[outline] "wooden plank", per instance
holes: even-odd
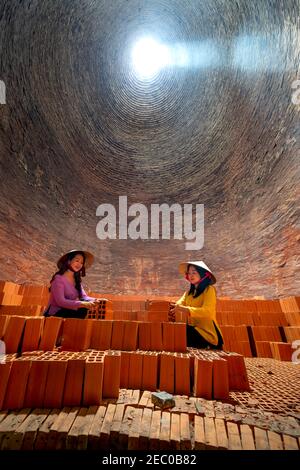
[[[26,418],[30,412],[29,408],[23,409],[17,412],[10,413],[0,424],[0,450],[9,450],[9,443],[11,435],[19,426]]]
[[[170,448],[170,436],[171,420],[171,416],[169,412],[162,412],[161,422],[159,438],[159,448],[162,450],[169,450]]]
[[[57,435],[55,443],[55,448],[57,449],[61,449],[65,450],[66,448],[66,443],[68,434],[81,408],[77,407],[71,407],[64,420],[60,422],[60,424],[57,430]]]
[[[8,410],[4,410],[6,411],[1,411],[0,414],[0,423],[6,418],[8,414]]]
[[[100,437],[101,430],[104,418],[106,411],[106,406],[99,406],[92,422],[91,427],[89,431],[88,438],[88,449],[90,449],[94,450],[98,449],[98,445]]]
[[[224,419],[216,418],[215,421],[215,425],[217,438],[218,448],[221,450],[227,450],[228,448],[228,440],[226,428]]]
[[[78,445],[78,436],[80,433],[85,423],[85,419],[88,409],[89,408],[83,407],[85,408],[80,408],[72,425],[66,437],[66,449],[71,449],[76,450]]]
[[[141,424],[140,436],[139,441],[139,449],[142,450],[147,450],[148,448],[150,430],[152,415],[152,410],[147,408],[143,408],[143,414]]]
[[[119,434],[123,417],[125,410],[125,405],[123,404],[117,404],[110,431],[110,444],[111,448],[116,449],[118,449]]]
[[[98,409],[98,406],[94,405],[89,407],[88,407],[85,418],[83,419],[81,427],[79,429],[78,434],[78,438],[77,449],[80,450],[86,450],[88,445],[88,437],[93,421]]]
[[[267,431],[269,444],[271,450],[283,450],[283,441],[282,443],[281,435],[275,432],[271,431]]]
[[[75,412],[71,413],[71,407],[64,407],[61,411],[51,427],[49,433],[48,441],[47,445],[47,449],[54,450],[59,444],[59,448],[65,448],[65,444],[64,440],[66,437],[67,433],[73,422],[76,417],[77,412]],[[64,434],[58,434],[59,431],[64,425],[66,428],[65,423],[70,425]],[[80,409],[77,407],[77,411]],[[72,422],[69,421],[72,419]],[[58,439],[59,436],[59,441]]]
[[[189,415],[186,413],[181,413],[180,416],[180,449],[183,450],[191,450],[192,448],[191,439],[190,428]]]
[[[203,401],[202,399],[201,403],[204,409],[205,416],[211,418],[215,418],[214,403],[212,400],[207,400]],[[199,403],[199,400],[198,401]]]
[[[203,417],[195,415],[194,420],[194,424],[195,442],[194,446],[195,450],[204,450],[206,447],[205,440],[204,425],[204,421]]]
[[[121,449],[127,449],[128,445],[128,437],[131,424],[133,419],[134,419],[135,413],[136,408],[129,406],[127,406],[123,420],[121,424],[119,435],[119,445]]]
[[[128,437],[128,450],[138,450],[139,448],[139,440],[141,424],[143,410],[139,408],[136,408],[134,415],[134,417],[131,424]]]
[[[244,450],[255,450],[255,445],[252,431],[249,425],[245,425],[244,424],[240,425],[241,438],[242,448]]]
[[[238,427],[236,423],[228,422],[227,421],[227,426],[229,445],[229,449],[232,450],[241,450],[242,448]]]
[[[42,415],[42,419],[38,415],[42,413],[42,410],[35,410],[34,412],[30,413],[22,423],[16,428],[11,432],[6,444],[10,450],[19,450],[22,448],[27,449],[23,445],[26,433],[29,433],[27,440],[27,444],[30,449],[30,442],[31,444],[31,449],[34,440],[36,431],[49,412],[49,410],[46,410],[47,414]],[[30,429],[32,431],[30,434]]]
[[[99,448],[103,449],[107,449],[109,444],[110,435],[110,431],[113,419],[116,409],[116,405],[112,404],[109,404],[102,424],[100,435]]]
[[[152,414],[152,418],[151,422],[149,438],[149,450],[154,450],[159,449],[159,441],[160,431],[161,411],[159,410],[154,410]]]
[[[138,405],[143,408],[144,407],[146,407],[148,402],[148,399],[151,398],[151,392],[149,391],[145,391],[143,392]]]
[[[49,409],[35,409],[26,419],[21,425],[21,428],[25,423],[25,421],[28,421],[24,434],[22,446],[22,450],[34,450],[34,444],[37,434],[38,430],[43,423],[47,418],[51,410]],[[18,431],[21,429],[19,427]]]
[[[170,448],[173,450],[180,450],[180,414],[172,413],[171,414],[171,422],[170,443]]]
[[[50,431],[50,429],[55,421],[59,415],[60,411],[59,409],[53,409],[46,419],[42,424],[38,430],[34,445],[34,448],[38,450],[43,450],[47,449],[48,440]]]
[[[265,430],[260,428],[254,427],[254,432],[255,444],[256,450],[268,450],[270,449],[268,440],[267,433]]]
[[[299,450],[297,440],[296,438],[288,435],[283,435],[283,439],[284,447],[285,450]]]
[[[130,401],[130,405],[133,406],[138,406],[139,404],[141,391],[139,390],[133,390],[132,392],[132,396]]]
[[[217,440],[214,418],[206,417],[205,415],[204,420],[204,425],[205,441],[206,449],[209,450],[214,450],[216,449],[218,445]]]

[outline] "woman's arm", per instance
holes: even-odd
[[[186,291],[182,296],[176,303],[175,305],[178,305],[185,306]]]
[[[58,306],[62,308],[73,309],[71,310],[76,310],[82,306],[81,301],[77,300],[73,300],[67,299],[65,297],[65,291],[64,293],[65,287],[63,281],[57,277],[56,277],[52,283],[51,286],[51,293],[57,305]]]
[[[92,297],[91,297],[87,295],[82,285],[81,286],[81,293],[82,291],[81,299],[84,301],[94,301],[97,299]]]

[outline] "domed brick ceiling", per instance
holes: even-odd
[[[216,275],[218,294],[237,298],[259,296],[269,298],[299,293],[299,141],[300,64],[299,2],[295,0],[228,1],[222,0],[112,0],[75,0],[69,1],[3,0],[0,5],[0,77],[6,88],[6,104],[0,104],[1,201],[0,206],[1,278],[21,282],[46,283],[54,271],[56,259],[65,251],[77,246],[92,251],[97,259],[85,280],[85,285],[99,292],[157,295],[162,294],[179,295],[187,285],[178,274],[178,263],[183,260],[203,259]],[[101,218],[95,214],[98,206],[109,202],[116,210],[118,226],[119,196],[127,196],[128,209],[134,203],[144,204],[148,213],[148,232],[152,204],[191,205],[195,218],[196,204],[204,204],[204,245],[196,250],[186,250],[186,238],[175,239],[172,229],[169,239],[118,239],[100,240],[95,230]]]

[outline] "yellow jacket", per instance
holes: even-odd
[[[222,337],[221,331],[216,319],[216,293],[215,288],[210,284],[197,298],[193,298],[192,294],[188,295],[186,291],[181,298],[175,304],[189,307],[190,315],[189,324],[195,327],[196,330],[210,343],[214,345],[218,345],[218,337],[213,322],[214,322]]]

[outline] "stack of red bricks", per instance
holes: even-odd
[[[44,309],[48,302],[49,294],[48,287],[44,286],[28,285],[21,285],[5,281],[0,281],[0,314],[20,315],[33,316],[39,315]]]
[[[4,356],[0,365],[0,409],[17,409],[25,407],[34,408],[60,408],[64,406],[87,406],[100,404],[103,398],[118,398],[120,388],[154,391],[158,389],[177,394],[189,396],[193,393],[196,397],[223,399],[229,398],[229,390],[249,390],[249,386],[243,356],[232,353],[191,350],[186,353],[135,351],[126,352],[116,351],[100,351],[90,350],[85,352],[59,351],[44,352],[38,351],[25,353],[20,357],[9,355]]]
[[[291,360],[293,342],[300,339],[300,297],[293,297],[277,300],[239,300],[217,299],[217,318],[221,326],[225,342],[225,350],[237,352],[246,356],[271,357],[282,360]],[[147,300],[141,296],[109,296],[109,301],[101,300],[98,306],[89,313],[89,319],[102,319],[120,321],[115,327],[105,326],[108,332],[111,327],[111,334],[110,339],[113,343],[107,346],[116,349],[131,349],[132,343],[143,349],[173,351],[171,344],[173,335],[171,326],[162,328],[169,328],[171,337],[169,347],[161,346],[163,333],[160,326],[150,324],[172,323],[169,306],[171,299],[164,298]],[[36,350],[42,332],[46,329],[53,328],[40,315],[47,303],[49,294],[47,286],[20,285],[0,280],[0,339],[5,340],[7,351],[12,352],[19,350]],[[91,333],[92,341],[97,341],[97,335],[101,327],[94,326],[96,332]],[[176,316],[175,324],[183,323],[186,319]],[[176,334],[182,326],[175,329],[176,344],[179,340],[180,334]],[[128,326],[130,322],[143,322],[138,326]],[[128,332],[132,328],[133,334],[132,339],[128,340]],[[21,344],[21,338],[25,330],[24,348]],[[33,322],[29,322],[28,316],[32,317]],[[92,294],[101,299],[100,294]],[[56,328],[52,333],[55,337]],[[137,340],[135,333],[137,329]]]
[[[289,297],[282,299],[280,299],[280,302],[281,308],[284,313],[286,319],[288,323],[288,325],[293,326],[300,326],[300,297],[299,297],[293,296],[295,297]]]

